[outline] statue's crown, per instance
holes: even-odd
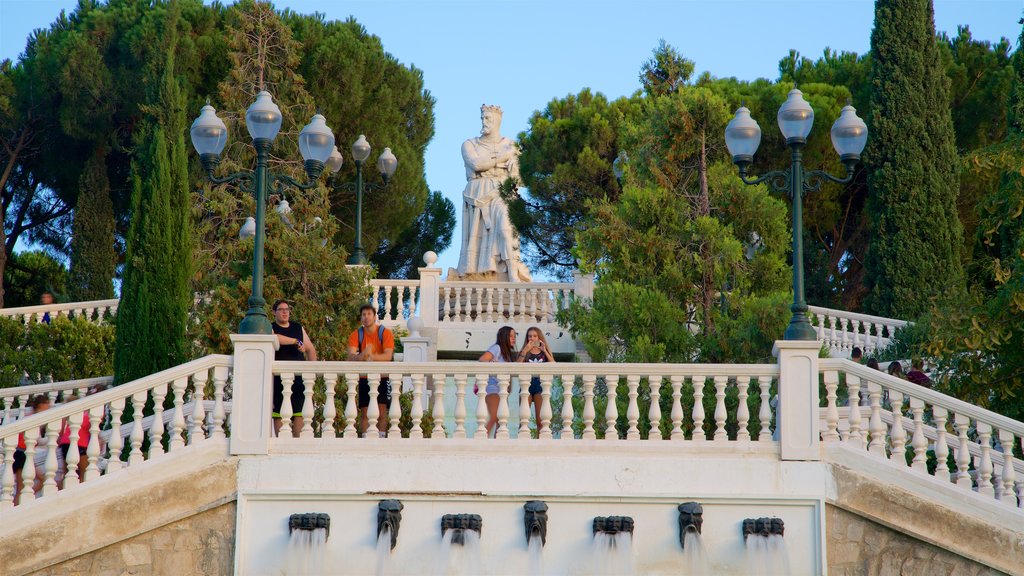
[[[491,112],[495,113],[499,115],[503,115],[503,111],[501,107],[496,105],[491,105],[483,104],[481,107],[481,112],[483,113],[487,112]]]

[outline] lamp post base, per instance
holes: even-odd
[[[247,312],[239,327],[239,334],[272,334],[273,332],[271,324],[264,310],[250,308]]]
[[[351,255],[349,257],[346,262],[347,265],[363,265],[367,264],[365,253],[360,250],[355,252]]]
[[[787,327],[784,333],[783,339],[787,341],[812,341],[817,340],[817,332],[810,323],[805,312],[794,312],[790,323]]]

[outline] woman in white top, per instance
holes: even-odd
[[[517,355],[515,346],[517,334],[511,326],[504,326],[498,330],[496,341],[491,347],[480,356],[479,361],[484,362],[515,362]],[[497,413],[500,399],[499,395],[498,379],[494,376],[490,376],[487,383],[485,400],[488,409],[489,417],[486,427],[489,438],[497,424]]]

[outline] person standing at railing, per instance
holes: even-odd
[[[348,361],[392,362],[395,345],[393,331],[379,324],[376,309],[369,303],[360,307],[359,316],[361,326],[351,333],[348,342]],[[377,425],[379,437],[387,437],[387,418],[392,399],[392,391],[390,379],[386,375],[381,377],[378,386],[378,414]],[[368,425],[367,413],[370,402],[370,393],[368,375],[362,374],[359,378],[357,390],[358,398],[358,422],[357,433],[361,436],[365,435]]]
[[[527,330],[524,346],[517,356],[517,362],[536,363],[554,363],[555,361],[543,333],[539,328],[534,326]],[[529,394],[529,401],[533,407],[538,435],[541,429],[541,418],[542,390],[541,379],[537,376],[533,376],[530,381]]]
[[[38,438],[34,447],[35,452],[33,464],[36,470],[35,480],[32,488],[33,494],[37,493],[42,486],[45,473],[45,463],[47,456],[47,446],[48,440],[45,427],[40,426],[38,433]],[[13,471],[15,482],[15,490],[13,500],[14,506],[19,504],[24,482],[22,471],[27,462],[25,433],[21,433],[18,438],[17,446],[13,459]],[[39,394],[28,399],[27,405],[31,411],[26,416],[44,411],[50,408],[51,402],[47,394]]]
[[[906,379],[911,382],[927,388],[933,388],[933,383],[929,376],[923,372],[923,360],[920,358],[913,358],[911,365],[911,370],[907,372]]]
[[[850,356],[851,361],[860,364],[862,360],[863,353],[860,347],[854,347],[851,352],[851,358]]]
[[[55,301],[53,294],[49,292],[44,292],[40,298],[40,305],[44,305],[46,306],[53,305]],[[51,319],[49,311],[45,311],[40,321],[43,323],[49,324],[51,323]]]
[[[496,342],[480,356],[479,361],[484,362],[498,362],[507,363],[515,362],[518,355],[516,351],[516,340],[517,336],[515,330],[509,326],[504,326],[498,330]],[[485,400],[489,416],[486,427],[489,438],[497,425],[497,414],[500,400],[498,379],[494,375],[488,377]]]
[[[278,299],[272,307],[275,319],[272,328],[280,344],[275,354],[275,361],[317,361],[317,355],[315,347],[301,324],[291,320],[291,305],[285,299]],[[303,424],[302,408],[304,401],[304,384],[301,375],[295,375],[290,394],[293,413],[291,425],[293,437],[299,437]],[[274,376],[273,395],[273,417],[275,433],[280,434],[281,418],[280,412],[284,397],[281,376]]]

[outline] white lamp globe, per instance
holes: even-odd
[[[335,138],[332,131],[326,124],[325,118],[320,114],[315,114],[309,123],[301,131],[298,139],[300,152],[304,160],[314,160],[324,163],[328,160],[334,149]]]
[[[378,159],[377,164],[378,171],[382,174],[385,179],[389,179],[394,173],[398,165],[398,161],[394,154],[391,151],[391,149],[386,147]]]
[[[343,157],[339,150],[334,146],[330,155],[325,163],[326,167],[332,174],[336,174],[341,168],[343,164]]]
[[[788,93],[787,99],[778,110],[777,119],[779,127],[787,141],[805,141],[813,126],[814,114],[812,107],[803,99],[801,91],[795,88]]]
[[[353,159],[358,163],[363,163],[369,156],[372,148],[366,139],[365,135],[360,135],[356,141],[352,146]]]
[[[190,130],[191,140],[196,151],[199,155],[212,154],[220,155],[226,144],[228,133],[225,123],[216,115],[215,109],[207,103],[201,110],[200,114],[193,123]]]
[[[280,129],[282,121],[282,115],[278,106],[273,102],[271,94],[264,90],[259,93],[254,103],[246,111],[246,124],[251,137],[255,140],[263,139],[273,141],[276,137]]]
[[[242,239],[251,238],[256,235],[256,228],[255,219],[252,217],[247,217],[244,223],[240,229],[239,236]]]
[[[725,140],[730,153],[735,161],[751,162],[754,155],[759,146],[761,139],[761,130],[758,124],[751,116],[748,108],[741,106],[736,112],[734,118],[730,120],[725,131]]]
[[[854,107],[847,105],[842,110],[840,116],[833,125],[831,131],[831,137],[835,150],[840,156],[841,160],[858,160],[865,146],[868,135],[868,130],[864,121],[857,115]]]

